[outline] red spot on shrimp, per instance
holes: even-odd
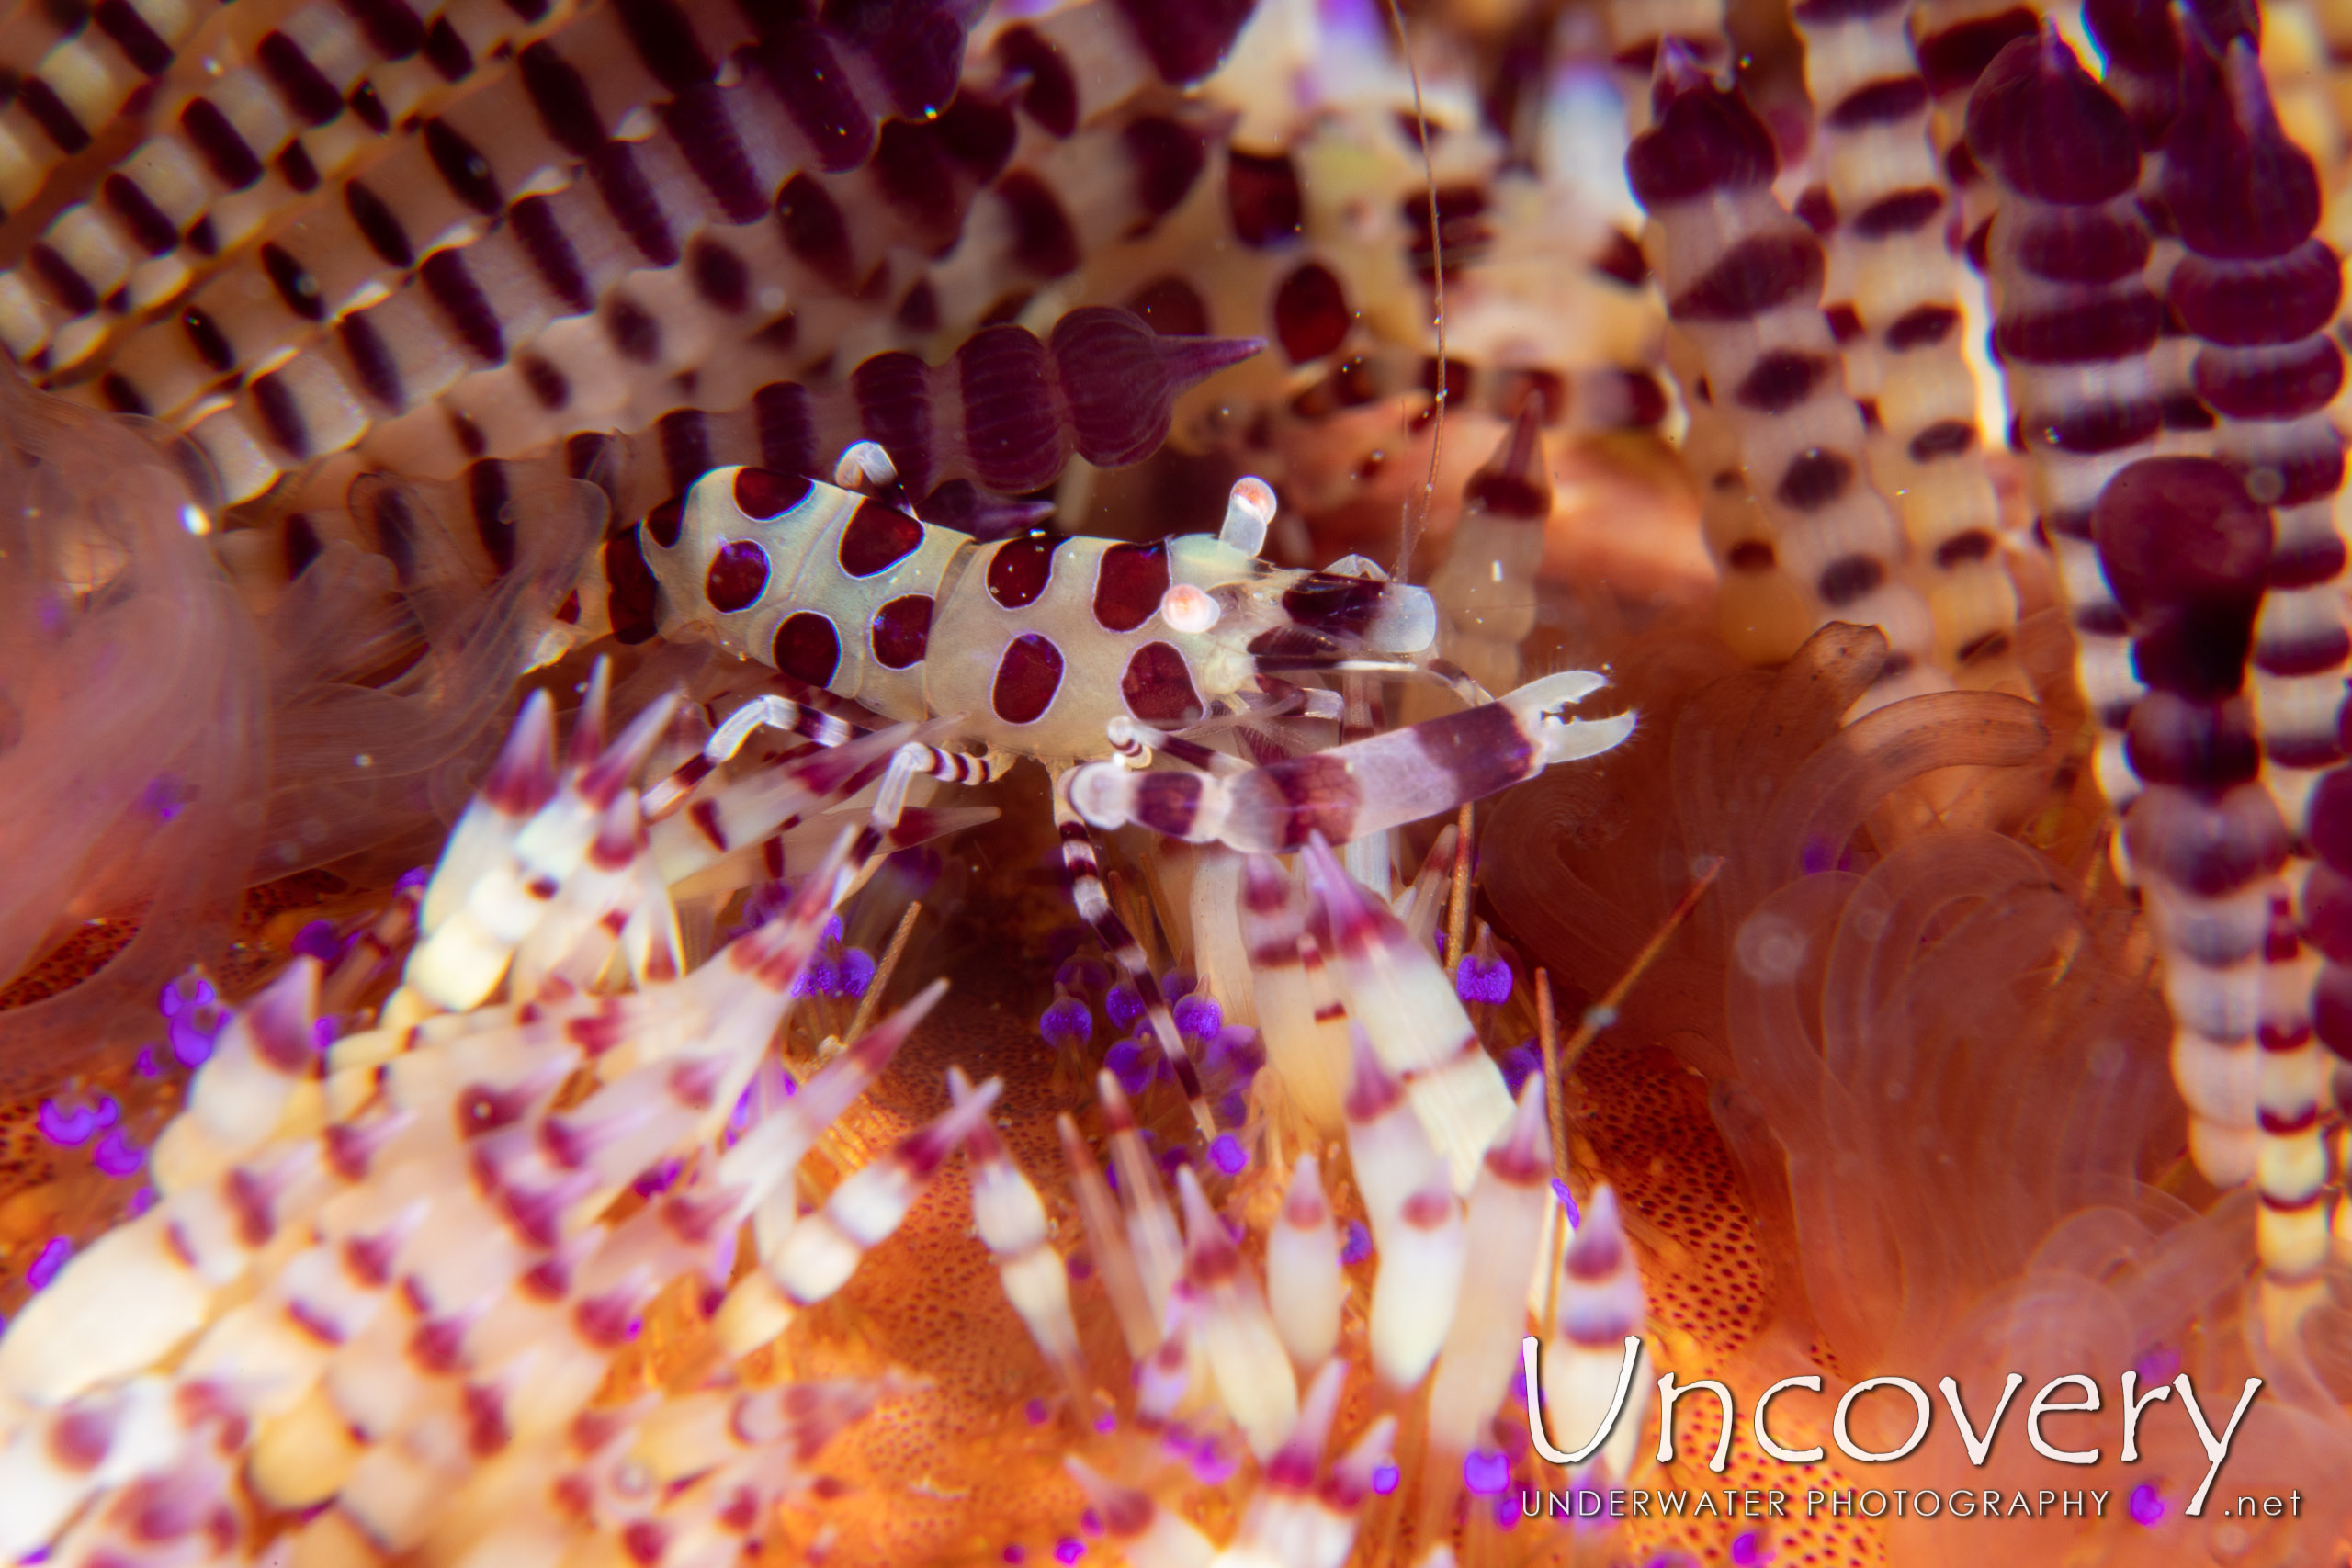
[[[1061,537],[1040,533],[1028,535],[999,546],[989,558],[986,577],[989,593],[996,604],[1006,610],[1023,608],[1037,600],[1050,581],[1052,556],[1062,542]]]
[[[773,662],[779,671],[811,686],[825,686],[831,681],[839,664],[840,638],[831,619],[816,612],[803,611],[786,618],[775,636]]]
[[[756,520],[771,520],[798,506],[814,486],[806,477],[763,468],[744,468],[737,473],[733,486],[735,505],[745,516]]]
[[[870,647],[876,661],[888,670],[903,670],[921,660],[925,655],[933,608],[933,597],[927,594],[910,594],[889,600],[875,613],[869,629]]]
[[[1319,358],[1337,349],[1345,337],[1351,316],[1339,280],[1323,265],[1309,262],[1290,274],[1277,289],[1273,306],[1274,328],[1286,355],[1295,365]]]
[[[1132,631],[1148,620],[1157,611],[1170,581],[1164,540],[1143,545],[1123,544],[1111,546],[1102,556],[1092,604],[1095,618],[1103,628],[1115,632]]]
[[[836,556],[843,571],[854,578],[865,578],[879,573],[916,551],[922,540],[922,524],[876,501],[862,501],[842,533]]]
[[[713,608],[722,613],[733,613],[749,607],[760,599],[767,583],[770,567],[766,552],[756,541],[736,540],[724,545],[718,552],[707,574],[706,594]]]
[[[1121,694],[1130,713],[1140,721],[1165,728],[1186,727],[1199,720],[1204,712],[1182,653],[1166,641],[1153,641],[1137,649],[1129,660],[1121,681]]]
[[[645,524],[645,534],[663,548],[674,547],[683,533],[684,496],[674,496],[649,510]]]
[[[992,690],[991,705],[998,717],[1007,724],[1022,725],[1035,722],[1047,711],[1057,693],[1065,664],[1061,653],[1049,639],[1034,632],[1013,638],[1001,658]]]

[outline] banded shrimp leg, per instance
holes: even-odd
[[[687,803],[696,787],[764,728],[784,732],[831,750],[867,747],[893,734],[906,736],[877,768],[871,761],[835,771],[830,795],[844,799],[879,778],[869,817],[854,841],[844,872],[844,889],[862,873],[867,861],[885,850],[906,813],[907,791],[918,777],[973,787],[1001,779],[1020,758],[995,747],[978,754],[955,751],[915,737],[934,726],[898,726],[893,730],[869,731],[806,704],[769,694],[746,704],[721,724],[699,751],[645,794],[648,818],[668,818],[683,807],[696,817],[699,830],[723,851],[733,838],[709,798]],[[1057,828],[1077,910],[1135,988],[1205,1142],[1215,1140],[1216,1130],[1195,1063],[1191,1060],[1169,1004],[1140,943],[1110,903],[1095,847],[1082,819],[1069,807],[1057,777],[1054,794]],[[770,834],[797,824],[761,825]]]
[[[1321,750],[1257,766],[1183,772],[1136,769],[1128,759],[1082,764],[1072,771],[1068,786],[1073,808],[1089,825],[1106,829],[1133,823],[1172,838],[1261,852],[1286,853],[1304,848],[1317,833],[1334,844],[1442,813],[1529,779],[1556,762],[1582,760],[1611,750],[1634,733],[1637,716],[1631,712],[1596,719],[1570,718],[1571,709],[1609,684],[1605,674],[1567,670],[1524,684],[1499,699]],[[1186,761],[1174,738],[1131,726],[1120,737],[1136,754],[1158,748]]]

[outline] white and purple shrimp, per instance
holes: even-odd
[[[1087,831],[1132,822],[1175,838],[1261,852],[1300,850],[1316,834],[1342,842],[1454,808],[1564,761],[1607,751],[1633,731],[1634,716],[1571,719],[1567,711],[1608,683],[1593,671],[1560,671],[1496,700],[1435,655],[1437,608],[1429,592],[1388,580],[1357,557],[1322,571],[1281,569],[1257,558],[1276,501],[1261,479],[1235,484],[1220,532],[1133,543],[1035,533],[986,545],[849,489],[752,468],[721,468],[646,518],[641,547],[663,636],[705,638],[892,721],[935,727],[898,748],[884,775],[865,851],[891,829],[913,778],[985,784],[1030,757],[1055,773],[1055,808],[1079,911],[1133,980],[1161,1041],[1181,1039],[1139,945],[1109,905]],[[1339,718],[1340,693],[1301,687],[1294,675],[1419,674],[1452,683],[1472,705],[1460,712],[1317,752],[1252,765],[1215,745],[1219,738],[1290,714]],[[648,804],[664,812],[763,726],[834,745],[861,731],[782,697],[764,697],[740,709]],[[864,445],[846,455],[839,479],[888,482],[886,457]],[[1170,1055],[1180,1081],[1207,1126],[1195,1073],[1177,1044]],[[720,854],[735,847],[714,812],[693,818]]]

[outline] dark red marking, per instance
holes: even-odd
[[[1294,365],[1318,358],[1337,349],[1345,337],[1352,317],[1339,280],[1319,263],[1308,262],[1292,272],[1278,287],[1272,305],[1275,333]]]
[[[390,265],[404,269],[413,265],[415,252],[391,209],[361,180],[354,179],[345,188],[345,206],[357,229],[381,260]]]
[[[99,378],[99,389],[108,407],[115,412],[141,416],[150,416],[151,411],[144,399],[129,380],[118,372],[108,371]]]
[[[992,686],[991,707],[1000,720],[1012,725],[1030,724],[1042,717],[1053,703],[1062,679],[1064,664],[1061,653],[1046,637],[1029,632],[1012,639],[1001,656]]]
[[[343,7],[360,27],[369,44],[383,60],[395,62],[413,56],[423,46],[425,28],[414,13],[398,0],[342,0]]]
[[[1023,23],[1008,28],[994,41],[993,51],[1005,67],[1008,78],[1022,82],[1020,107],[1043,129],[1057,139],[1069,137],[1077,126],[1077,84],[1057,49],[1032,28]]]
[[[1040,278],[1054,280],[1076,270],[1082,257],[1076,233],[1057,197],[1043,180],[1026,169],[1016,169],[1001,179],[994,190],[1012,223],[1012,259],[1023,269]]]
[[[1964,453],[1972,449],[1977,439],[1976,427],[1973,422],[1962,420],[1945,420],[1930,423],[1915,435],[1907,446],[1909,454],[1914,462],[1926,463]]]
[[[228,341],[207,313],[191,305],[181,313],[181,323],[196,354],[210,369],[226,372],[235,361],[233,352]]]
[[[1236,235],[1247,246],[1261,249],[1285,243],[1298,235],[1303,220],[1303,194],[1297,171],[1286,153],[1259,156],[1234,150],[1228,153],[1227,195],[1229,210]]]
[[[1191,0],[1185,5],[1170,5],[1161,0],[1116,0],[1116,6],[1163,81],[1172,85],[1188,85],[1205,78],[1221,63],[1254,8],[1254,0]]]
[[[1179,649],[1166,641],[1151,641],[1131,655],[1121,678],[1121,694],[1129,712],[1138,720],[1168,730],[1184,728],[1201,720],[1205,711],[1193,681],[1188,663]]]
[[[296,257],[275,243],[264,243],[258,252],[266,273],[288,310],[307,321],[319,321],[324,318],[324,302],[317,283]]]
[[[92,18],[101,32],[110,39],[132,66],[150,78],[160,75],[171,63],[175,53],[126,0],[101,0],[92,12]]]
[[[927,491],[931,481],[932,391],[930,369],[916,355],[891,351],[862,361],[851,374],[851,389],[857,404],[861,434],[881,446],[890,457],[900,481],[911,494]]]
[[[2097,300],[2052,307],[2038,312],[2004,314],[1996,322],[1993,340],[2004,360],[2028,364],[2069,364],[2119,359],[2147,352],[2160,335],[2164,315],[2160,303],[2143,288],[2125,286]]]
[[[2245,350],[2211,349],[2199,355],[2193,366],[2192,382],[2201,400],[2222,417],[2280,422],[2313,413],[2325,407],[2344,384],[2343,353],[2331,337],[2317,334],[2285,348]]]
[[[674,95],[708,81],[716,74],[716,65],[703,51],[688,15],[670,0],[620,0],[616,7],[629,41],[647,69]]]
[[[1020,609],[1036,601],[1049,583],[1053,555],[1064,541],[1060,536],[1035,533],[1004,542],[991,553],[986,571],[987,587],[992,601],[1004,609]]]
[[[506,514],[511,494],[503,463],[486,459],[470,465],[465,474],[469,509],[473,516],[478,536],[501,574],[512,569],[515,552],[515,533],[513,522]]]
[[[645,519],[644,531],[658,545],[664,548],[673,548],[682,536],[684,514],[684,496],[673,496],[650,509]]]
[[[1108,630],[1120,633],[1135,630],[1156,614],[1170,582],[1165,540],[1141,544],[1114,544],[1102,553],[1092,600],[1092,611],[1097,623]]]
[[[746,517],[759,521],[771,521],[799,506],[813,488],[811,481],[797,473],[778,472],[769,468],[747,468],[738,470],[732,488],[734,504]]]
[[[1741,96],[1718,89],[1702,80],[1700,85],[1679,89],[1660,112],[1656,124],[1633,141],[1627,154],[1627,175],[1634,193],[1646,209],[1697,198],[1717,190],[1736,190],[1770,182],[1778,170],[1777,152],[1770,132]]]
[[[1854,555],[1832,562],[1820,575],[1816,587],[1824,602],[1832,608],[1839,608],[1877,589],[1884,581],[1885,572],[1883,563],[1873,557]]]
[[[315,165],[299,141],[290,141],[279,151],[275,162],[281,177],[297,192],[306,194],[317,189],[322,182]]]
[[[364,312],[353,312],[337,324],[337,338],[345,350],[360,387],[385,410],[397,412],[405,407],[404,391],[398,366],[381,337]]]
[[[497,315],[467,265],[462,249],[453,247],[435,252],[420,268],[420,281],[458,341],[482,362],[494,366],[504,362],[503,334]]]
[[[51,299],[72,316],[86,315],[97,309],[98,299],[96,290],[67,260],[46,243],[36,243],[28,253],[28,262]]]
[[[457,83],[470,74],[475,65],[473,54],[463,38],[446,17],[435,18],[426,33],[423,53],[428,63],[445,82]]]
[[[840,290],[849,291],[854,286],[854,263],[846,217],[825,186],[804,170],[786,182],[775,198],[775,210],[787,250],[799,261]]]
[[[840,663],[840,637],[831,621],[821,614],[803,610],[785,619],[775,636],[772,661],[779,671],[810,686],[820,687],[830,684]]]
[[[958,348],[954,360],[962,395],[966,448],[980,484],[1001,494],[1015,495],[1046,485],[1064,465],[1068,455],[1056,413],[1047,350],[1034,335],[1015,325],[986,327]]]
[[[903,670],[921,660],[925,655],[934,604],[930,594],[909,594],[889,600],[874,614],[869,628],[869,646],[877,663],[889,670]]]
[[[544,40],[524,48],[517,60],[518,75],[538,118],[551,138],[577,157],[587,157],[608,140],[583,75]]]
[[[664,123],[687,163],[731,222],[749,223],[763,217],[769,208],[769,192],[762,182],[726,106],[724,96],[715,85],[701,83],[684,91],[663,112]]]
[[[545,197],[532,197],[514,205],[509,223],[543,283],[573,313],[586,312],[594,302],[575,248],[557,220],[554,208]]]
[[[1747,321],[1782,305],[1819,296],[1825,260],[1818,242],[1808,231],[1794,230],[1751,237],[1733,246],[1707,273],[1669,303],[1669,313],[1679,320],[1732,322]]]
[[[427,119],[423,129],[422,142],[439,175],[455,197],[478,213],[492,217],[504,209],[503,195],[488,161],[469,141],[441,118]]]
[[[656,434],[665,473],[673,489],[682,492],[715,466],[707,418],[700,410],[687,408],[670,411],[656,423]]]
[[[1831,113],[1827,122],[1834,128],[1850,130],[1897,120],[1924,110],[1928,99],[1928,85],[1922,77],[1911,76],[1876,81],[1849,95]]]
[[[767,551],[755,541],[735,540],[724,545],[717,553],[707,574],[706,595],[713,608],[724,614],[739,612],[755,604],[764,591],[770,571]]]
[[[1783,473],[1775,493],[1785,505],[1801,512],[1814,512],[1843,496],[1854,478],[1854,464],[1841,454],[1816,447],[1795,456]]]
[[[51,86],[39,75],[27,75],[17,85],[17,98],[58,150],[71,156],[85,149],[93,139]]]
[[[2311,158],[2287,139],[2267,105],[2242,120],[2236,97],[2213,63],[2200,59],[2185,73],[2184,107],[2164,143],[2163,206],[2188,248],[2211,258],[2257,260],[2283,254],[2310,237],[2321,216],[2322,197],[2317,171]]]
[[[602,202],[645,261],[658,268],[675,266],[682,254],[678,241],[670,229],[655,189],[637,163],[634,147],[628,142],[610,141],[587,159],[587,168]]]
[[[604,548],[604,562],[609,589],[608,614],[616,641],[628,645],[650,640],[658,631],[659,586],[645,560],[638,530],[633,527],[608,540]]]
[[[176,247],[180,238],[176,228],[136,184],[120,175],[108,175],[101,188],[101,198],[130,231],[131,238],[151,254],[163,254]]]
[[[311,456],[307,426],[297,398],[279,375],[273,374],[254,380],[250,387],[251,398],[270,439],[283,453],[300,462]]]
[[[1938,568],[1948,570],[1971,562],[1989,558],[1996,547],[1993,536],[1984,529],[1968,529],[1953,536],[1936,548],[1933,558]]]
[[[795,20],[769,28],[763,42],[750,52],[755,67],[765,76],[796,126],[811,147],[813,163],[824,173],[842,173],[859,166],[870,153],[876,138],[876,127],[852,89],[851,80],[820,31],[808,21]]]
[[[1892,351],[1899,353],[1939,343],[1960,324],[1961,317],[1958,310],[1944,305],[1929,303],[1916,306],[1896,320],[1886,331],[1885,343]]]
[[[1856,214],[1852,222],[1852,231],[1860,238],[1878,239],[1913,232],[1931,223],[1943,209],[1945,198],[1941,189],[1924,187],[1895,192],[1883,197]]]
[[[2150,792],[2127,815],[2124,833],[2134,863],[2201,897],[2214,898],[2238,890],[2284,865],[2289,846],[2283,823],[2267,791],[2258,784],[2245,784],[2212,799],[2180,788]]]
[[[771,383],[756,391],[752,401],[763,465],[771,471],[783,475],[801,475],[815,467],[815,430],[807,389],[796,383]]]
[[[1734,400],[1743,406],[1769,415],[1783,412],[1806,400],[1824,378],[1837,367],[1835,362],[1826,357],[1778,349],[1760,356],[1733,392]]]
[[[2166,296],[2187,330],[2210,343],[2234,346],[2286,343],[2323,330],[2334,319],[2342,296],[2342,266],[2331,247],[2315,238],[2274,259],[2220,264],[2190,254],[2175,265]]]
[[[349,91],[345,101],[358,118],[379,136],[389,134],[390,128],[390,116],[372,83],[363,79]]]
[[[1286,850],[1302,847],[1317,832],[1335,843],[1352,838],[1362,795],[1361,787],[1344,761],[1325,752],[1272,763],[1256,771],[1257,787],[1272,791],[1282,807],[1277,847]]]
[[[748,306],[750,295],[749,268],[734,251],[712,239],[698,239],[688,253],[688,273],[698,296],[713,307],[728,314],[739,314]]]
[[[1121,137],[1136,173],[1135,196],[1142,209],[1154,219],[1171,213],[1192,191],[1203,173],[1207,154],[1204,138],[1183,123],[1162,116],[1148,116],[1128,123]]]
[[[1374,580],[1320,572],[1305,573],[1283,595],[1283,608],[1295,623],[1325,632],[1360,637],[1385,596],[1385,585]]]
[[[1129,299],[1126,307],[1161,335],[1190,336],[1206,335],[1210,329],[1206,308],[1196,290],[1183,279],[1170,275],[1147,285]]]
[[[2008,186],[2037,200],[2069,206],[2088,206],[2105,202],[2136,186],[2141,158],[2137,138],[2120,104],[2085,72],[2055,30],[2011,42],[1986,66],[1970,98],[1966,118],[1967,141],[1975,158]]]
[[[2152,243],[2145,225],[2116,217],[2108,209],[2045,209],[2022,224],[2016,238],[2018,260],[2030,274],[2055,281],[2106,285],[2138,274],[2143,269]]]
[[[607,300],[601,313],[601,322],[608,339],[622,356],[640,364],[652,364],[662,352],[660,324],[625,295],[616,294]]]
[[[862,500],[841,536],[836,557],[842,570],[852,578],[865,578],[880,573],[914,553],[922,543],[923,530],[922,523],[876,501]]]

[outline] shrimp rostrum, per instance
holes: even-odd
[[[884,771],[865,849],[881,843],[915,778],[986,783],[1026,756],[1054,772],[1056,809],[1080,911],[1136,982],[1163,1041],[1172,1039],[1142,955],[1104,897],[1086,829],[1134,823],[1175,838],[1264,852],[1360,838],[1486,796],[1559,762],[1605,751],[1632,733],[1634,716],[1569,716],[1606,679],[1587,671],[1553,673],[1496,700],[1436,656],[1437,607],[1427,591],[1389,581],[1359,557],[1321,571],[1278,568],[1258,558],[1275,498],[1261,479],[1236,483],[1219,532],[1132,543],[1034,533],[989,544],[921,521],[873,496],[764,469],[724,467],[646,517],[639,545],[664,636],[705,638],[910,729]],[[1341,716],[1341,692],[1301,682],[1351,674],[1423,675],[1452,683],[1471,704],[1459,712],[1307,754],[1284,756],[1273,719]],[[857,728],[782,698],[762,697],[731,716],[656,802],[666,807],[765,725],[831,744],[859,739]],[[1224,746],[1255,728],[1273,761],[1251,764]],[[872,476],[888,459],[854,448],[838,478]],[[728,852],[724,824],[705,818],[713,851]]]

